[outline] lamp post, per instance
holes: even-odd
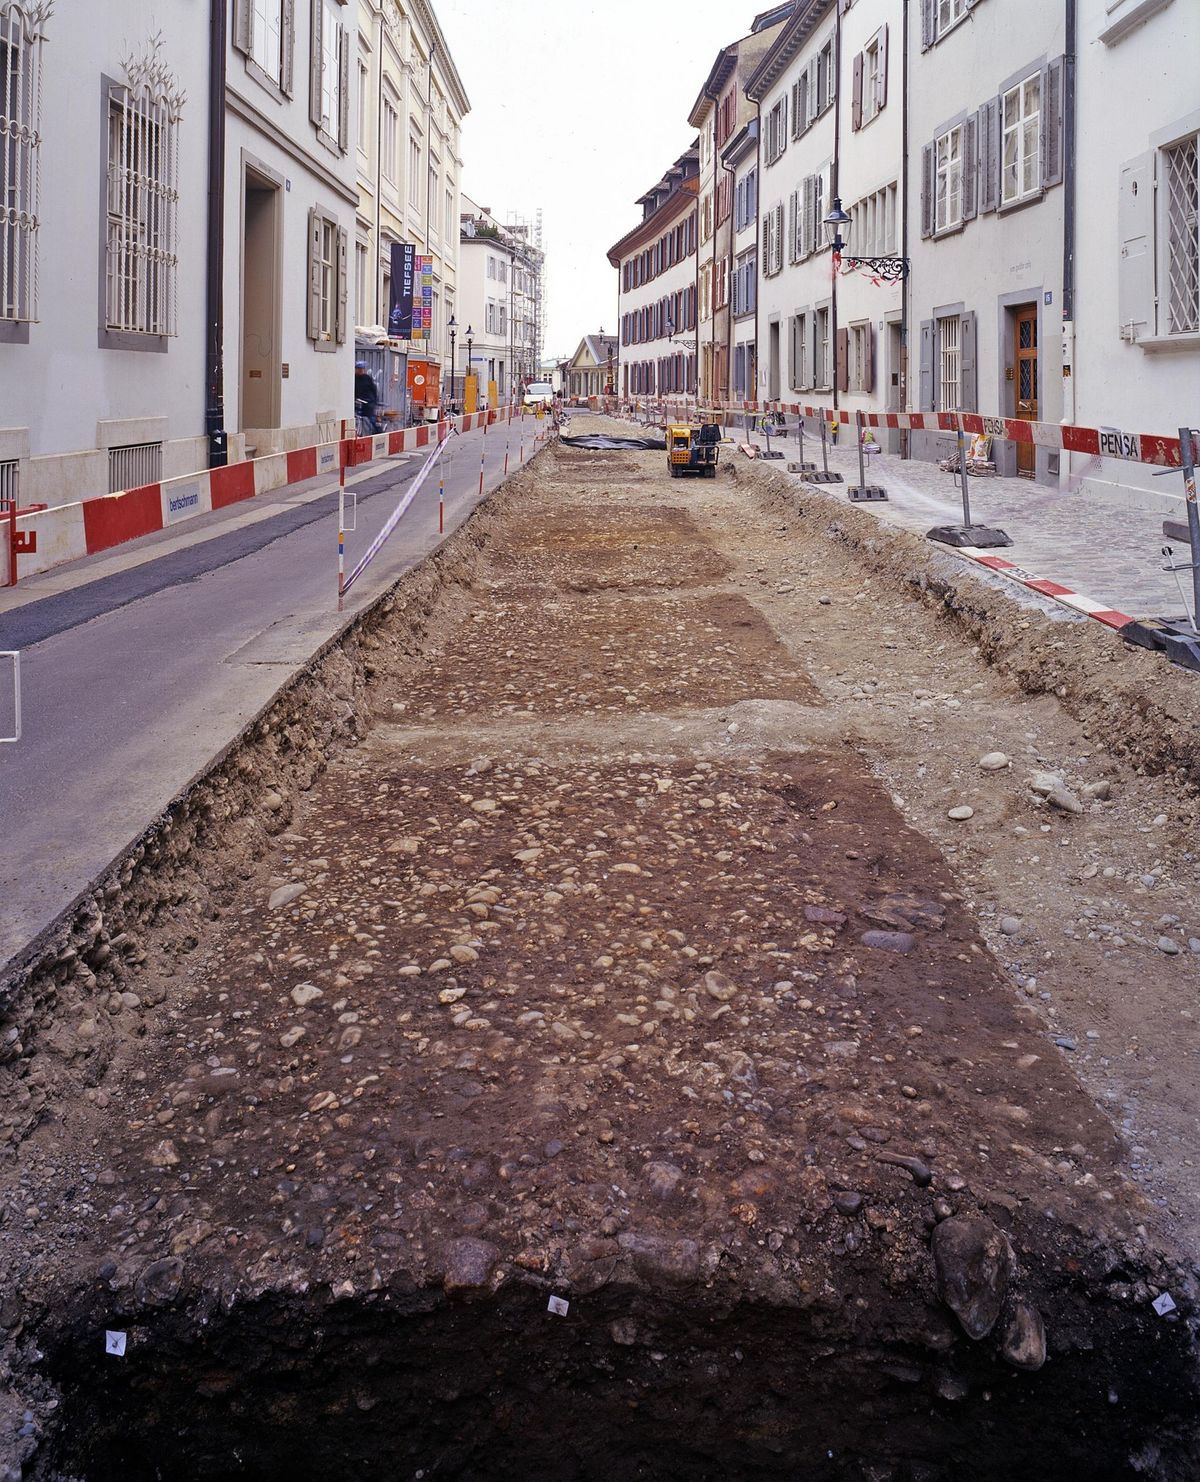
[[[907,277],[910,269],[909,259],[899,256],[858,257],[843,255],[847,244],[842,238],[842,228],[851,226],[851,217],[843,210],[840,198],[835,195],[830,212],[823,219],[823,223],[829,232],[833,258],[835,292],[838,271],[843,268],[865,268],[872,275],[889,282],[901,281]]]
[[[467,351],[467,364],[464,379],[464,405],[465,403],[465,378],[471,374],[472,358],[473,332],[473,327],[469,324],[466,330],[465,335]]]
[[[457,326],[456,317],[452,314],[448,322],[451,353],[450,376],[450,403],[453,408],[455,393],[456,356],[456,342]]]

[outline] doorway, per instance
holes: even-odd
[[[245,175],[242,258],[242,354],[240,412],[240,429],[275,428],[281,425],[281,350],[279,326],[280,194],[278,185],[248,168]]]
[[[780,351],[780,324],[777,317],[768,324],[768,400],[778,400],[780,396],[781,378]]]
[[[1036,421],[1039,416],[1038,317],[1036,303],[1016,306],[1012,311],[1013,342],[1012,349],[1014,417],[1021,420]],[[1019,441],[1016,445],[1017,473],[1019,477],[1033,478],[1036,471],[1036,445]]]

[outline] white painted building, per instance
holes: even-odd
[[[902,73],[904,0],[858,0],[841,15],[839,90],[842,98],[841,127],[833,192],[852,221],[842,228],[845,258],[879,259],[901,256],[904,248],[902,203],[904,82]],[[905,371],[903,283],[868,265],[841,272],[837,281],[837,333],[835,347],[835,381],[840,406],[851,419],[855,411],[901,410]],[[899,434],[884,434],[898,450]]]
[[[750,78],[746,88],[759,110],[759,162],[758,399],[789,400],[798,392],[833,393],[834,309],[830,257],[822,220],[830,208],[835,147],[837,6],[834,0],[811,0],[800,5]]]
[[[1024,3],[1017,24],[1012,6],[1000,0],[928,0],[910,9],[910,191],[911,323],[919,329],[916,410],[961,410],[1054,423],[1063,417],[1061,334],[1064,244],[1064,7]],[[1060,454],[1037,445],[998,441],[993,450],[998,471],[1058,483]],[[949,437],[914,433],[913,453],[930,458],[949,451]]]
[[[0,0],[0,138],[0,204],[16,214],[0,225],[0,498],[13,491],[20,503],[58,504],[207,465],[204,431],[204,350],[208,127],[208,7],[160,0],[96,0],[83,26],[74,6],[35,0]]]
[[[353,247],[353,316],[362,336],[365,359],[383,373],[385,400],[392,406],[401,402],[387,392],[395,378],[411,379],[414,393],[427,394],[433,405],[440,401],[450,372],[449,320],[465,318],[458,297],[462,123],[470,104],[430,0],[356,0],[345,14],[356,17],[356,151],[357,208]],[[386,338],[391,303],[393,246],[404,243],[432,261],[428,332],[411,338]]]
[[[606,335],[602,328],[598,333],[585,335],[573,355],[562,367],[562,389],[565,396],[573,400],[582,400],[595,396],[616,392],[619,375],[619,348],[616,335]]]
[[[460,232],[459,290],[456,335],[457,354],[456,383],[460,397],[467,368],[467,338],[472,339],[471,368],[480,378],[482,395],[486,395],[489,382],[495,382],[498,400],[504,402],[525,382],[536,377],[541,355],[537,342],[544,254],[528,240],[528,232],[504,224],[490,211],[463,195]]]
[[[620,363],[620,394],[624,397],[696,393],[696,288],[698,145],[694,143],[640,200],[644,219],[609,250],[608,259],[619,275]]]
[[[1074,353],[1065,389],[1064,415],[1082,425],[1173,436],[1181,425],[1197,426],[1200,403],[1200,238],[1198,234],[1200,101],[1196,59],[1200,54],[1200,7],[1188,0],[1080,0],[1079,13],[1076,143]],[[1072,483],[1141,503],[1182,497],[1182,481],[1176,476],[1154,478],[1150,469],[1125,461],[1065,454]]]
[[[730,394],[734,401],[756,400],[757,364],[756,316],[758,279],[758,120],[755,116],[731,139],[722,152],[721,162],[732,171],[733,187],[730,304],[732,327]]]

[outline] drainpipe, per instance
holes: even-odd
[[[755,156],[755,235],[754,259],[755,326],[754,383],[750,399],[757,407],[758,399],[758,387],[760,375],[761,341],[760,333],[761,297],[759,280],[761,275],[760,206],[762,197],[761,154],[762,147],[761,100],[755,99],[757,122]]]
[[[375,323],[390,328],[390,303],[386,306],[381,304],[382,273],[381,250],[382,122],[382,113],[384,86],[384,16],[381,9],[378,16],[378,26],[377,139],[376,158],[373,182],[375,201],[375,225],[373,249],[375,264],[373,299],[376,310]],[[408,394],[406,383],[404,397],[406,403]],[[386,315],[380,312],[385,308],[389,311]],[[407,421],[407,404],[405,409]]]
[[[213,468],[226,466],[228,459],[227,433],[224,427],[223,388],[223,348],[224,318],[223,305],[226,51],[227,43],[225,0],[211,0],[210,23],[209,130],[206,291],[205,429],[208,442],[208,467]]]
[[[727,365],[727,378],[731,376],[733,344],[732,289],[735,256],[734,251],[735,230],[734,225],[734,209],[732,205],[729,219],[729,247],[727,257],[727,280],[726,284],[727,298],[726,306],[727,326]],[[735,195],[736,168],[727,164],[721,159],[720,168],[728,172],[731,182],[731,192]],[[727,379],[726,389],[726,400],[730,399],[732,388]]]
[[[901,90],[902,144],[901,215],[901,254],[905,261],[909,261],[909,0],[904,0],[902,27],[902,67]],[[908,387],[910,292],[910,275],[906,275],[901,282],[901,334],[898,396],[901,412],[909,410]],[[908,429],[903,429],[900,434],[901,457],[907,459],[910,455],[910,441]]]
[[[839,3],[836,11],[833,68],[833,83],[835,91],[834,152],[831,176],[831,198],[840,197],[840,137],[841,93],[842,7]],[[832,395],[834,412],[839,409],[838,317],[837,274],[832,275],[830,357],[832,373]]]
[[[1075,248],[1077,171],[1076,148],[1076,78],[1077,0],[1066,0],[1063,111],[1064,180],[1064,212],[1062,298],[1063,343],[1063,420],[1071,425],[1076,421],[1075,364]],[[1068,451],[1063,476],[1069,476],[1071,459]]]

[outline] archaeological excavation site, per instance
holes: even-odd
[[[1100,628],[1021,605],[960,562],[822,493],[730,456],[711,480],[671,480],[662,452],[550,445],[301,671],[0,981],[0,1478],[7,1482],[377,1479],[873,1482],[1192,1482],[1200,1476],[1196,1015],[1200,1015],[1200,693],[1182,670],[1139,683],[1149,657]]]

